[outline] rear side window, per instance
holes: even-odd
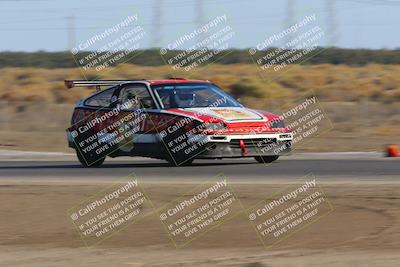
[[[134,85],[130,85],[125,87],[121,90],[120,97],[120,103],[125,105],[125,109],[152,109],[156,108],[155,104],[152,97],[149,92],[146,86],[142,84],[136,84]]]
[[[109,107],[112,101],[111,101],[114,91],[114,89],[110,88],[95,95],[89,98],[85,101],[85,105],[89,106],[98,107]]]

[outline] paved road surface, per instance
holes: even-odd
[[[10,161],[4,160],[0,161],[0,181],[10,180],[15,181],[71,181],[75,182],[84,181],[99,182],[119,179],[133,172],[143,181],[152,182],[160,181],[171,182],[185,182],[203,180],[207,180],[218,174],[222,173],[235,182],[265,182],[299,178],[311,172],[318,178],[326,181],[345,182],[359,181],[376,182],[400,182],[400,160],[396,159],[370,158],[356,159],[352,158],[342,159],[333,157],[329,159],[302,159],[297,157],[280,160],[268,165],[256,163],[253,159],[197,160],[192,166],[182,167],[170,167],[163,161],[147,159],[137,159],[130,161],[125,161],[114,160],[106,162],[102,168],[81,168],[76,160],[58,161]]]

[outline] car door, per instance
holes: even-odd
[[[120,150],[126,152],[133,152],[135,148],[135,144],[153,144],[157,142],[156,136],[151,118],[152,114],[156,113],[158,107],[148,87],[145,83],[130,83],[122,86],[119,92],[118,101],[118,107],[120,110],[120,121],[123,121],[123,126],[124,130],[119,132],[124,135],[124,144],[120,145]]]

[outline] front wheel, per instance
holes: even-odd
[[[97,160],[91,164],[88,164],[84,157],[82,156],[80,152],[76,150],[76,154],[79,161],[81,163],[82,167],[89,168],[94,168],[99,167],[104,163],[105,157],[101,158]]]
[[[277,160],[280,157],[278,156],[258,156],[254,157],[256,161],[258,161],[260,163],[270,163]]]

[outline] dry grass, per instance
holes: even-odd
[[[293,65],[277,72],[271,70],[260,72],[256,66],[243,64],[233,65],[211,65],[188,73],[183,71],[175,72],[168,66],[148,67],[121,64],[117,67],[107,69],[101,72],[96,72],[95,70],[83,71],[77,68],[71,69],[62,69],[4,68],[0,73],[0,98],[9,101],[41,101],[53,103],[72,103],[89,93],[84,90],[64,90],[63,79],[155,79],[168,77],[172,75],[191,78],[207,79],[228,90],[235,84],[251,84],[251,87],[244,95],[267,99],[283,99],[295,97],[311,89],[324,101],[357,101],[361,98],[367,97],[373,101],[392,102],[400,100],[400,65],[378,65],[374,64],[360,67],[355,67],[340,65]]]
[[[382,145],[387,142],[399,143],[400,125],[400,75],[400,65],[378,65],[374,64],[360,67],[340,65],[293,65],[278,72],[271,70],[262,73],[255,65],[242,64],[232,65],[212,65],[190,72],[173,72],[170,66],[148,67],[123,64],[98,73],[94,70],[84,72],[79,68],[67,69],[12,68],[3,68],[0,73],[0,132],[3,138],[0,146],[20,148],[19,144],[38,150],[38,143],[29,147],[29,139],[21,136],[43,133],[52,140],[56,140],[65,135],[64,131],[68,126],[74,103],[79,99],[91,95],[92,89],[65,89],[63,79],[156,79],[174,76],[210,80],[241,99],[241,102],[250,107],[277,112],[304,94],[316,94],[334,125],[332,132],[323,140],[319,140],[318,144],[322,143],[337,151],[351,150],[355,147],[359,150],[380,150]],[[337,144],[338,139],[343,138],[347,140],[349,136],[357,143],[353,147]],[[50,147],[40,144],[40,150],[64,150],[65,144]],[[310,150],[320,150],[319,144],[314,146]],[[371,144],[377,139],[383,141]],[[330,142],[335,144],[330,146]]]

